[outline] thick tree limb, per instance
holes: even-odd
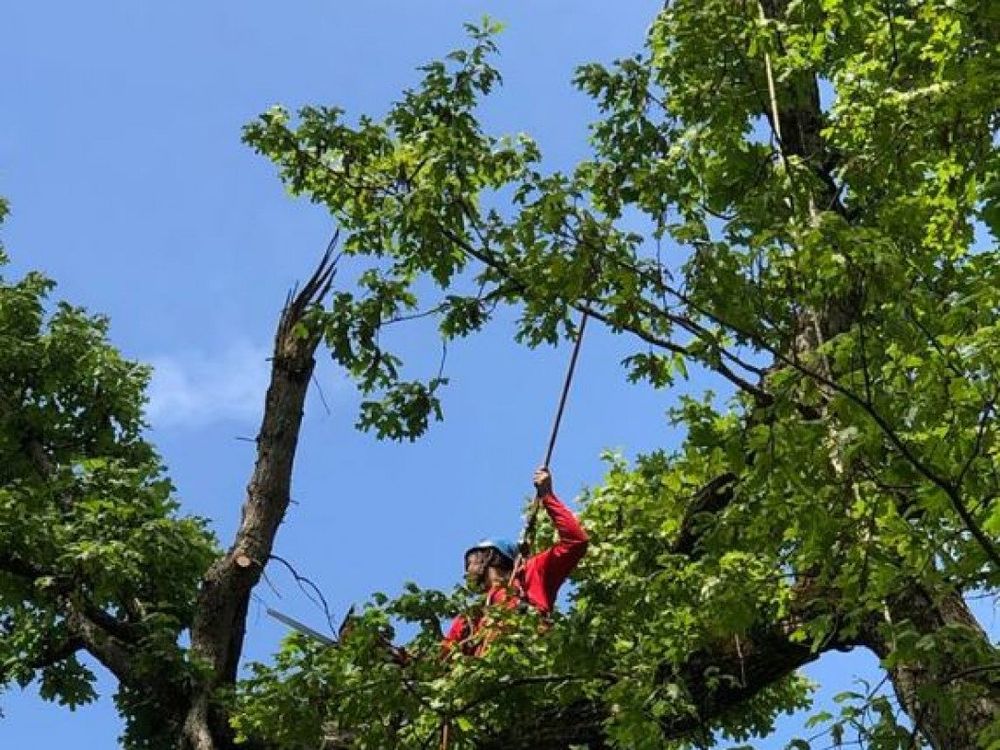
[[[89,652],[123,684],[138,687],[143,683],[139,678],[134,665],[134,655],[128,645],[109,633],[106,629],[76,608],[69,606],[66,616],[67,627]]]
[[[686,511],[678,536],[672,546],[673,553],[691,555],[694,551],[706,523],[711,523],[711,517],[723,510],[734,497],[739,478],[733,473],[728,472],[717,477],[701,488]]]
[[[315,363],[314,354],[321,337],[317,331],[303,331],[301,324],[306,313],[328,295],[335,271],[334,238],[312,277],[297,294],[289,295],[276,331],[270,380],[261,427],[257,437],[257,456],[244,501],[240,526],[228,551],[209,568],[201,583],[191,635],[191,654],[207,663],[211,676],[195,698],[184,722],[184,747],[200,750],[215,750],[229,743],[230,730],[223,716],[216,716],[211,704],[214,689],[235,682],[244,637],[251,592],[259,581],[272,552],[275,536],[289,505],[292,473],[305,399]]]
[[[787,635],[795,628],[793,623],[757,629],[736,641],[689,656],[681,665],[661,664],[658,676],[659,682],[683,685],[696,711],[663,719],[660,727],[665,739],[696,739],[711,724],[767,688],[829,651],[844,651],[858,646],[870,648],[880,659],[891,655],[895,647],[893,631],[885,626],[910,626],[920,635],[938,633],[943,626],[952,629],[951,645],[929,662],[898,661],[889,673],[901,704],[933,747],[952,750],[972,750],[978,746],[976,736],[1000,717],[1000,672],[995,652],[959,593],[934,597],[916,585],[889,601],[884,618],[873,614],[858,635],[848,640],[834,636],[814,652],[808,644],[792,642]],[[482,746],[488,750],[543,748],[560,750],[582,745],[595,749],[608,747],[603,728],[615,709],[595,701],[583,701],[555,710],[546,711],[507,728]],[[963,717],[954,716],[947,708],[951,700],[966,708]],[[807,609],[815,593],[802,592],[802,606]],[[928,702],[923,696],[941,694],[944,703]],[[992,667],[983,670],[984,661]]]
[[[46,575],[46,571],[30,561],[21,558],[8,551],[0,551],[0,572],[4,572],[27,580],[33,581]]]
[[[53,604],[63,616],[71,637],[60,646],[54,644],[52,653],[58,655],[71,648],[71,653],[84,647],[120,680],[129,685],[137,682],[132,661],[131,645],[137,641],[138,633],[135,627],[117,619],[77,592],[64,579],[61,583],[55,575],[30,561],[24,560],[9,552],[0,553],[0,571],[31,582],[50,576],[57,580],[52,593],[56,595]],[[60,660],[70,654],[66,654],[55,659]]]
[[[883,619],[873,619],[861,634],[864,644],[882,659],[893,654],[898,630],[911,628],[920,636],[937,634],[944,628],[950,629],[949,637],[936,640],[934,659],[915,660],[908,658],[894,660],[888,671],[898,700],[914,723],[916,731],[925,736],[935,748],[963,750],[981,747],[976,737],[1000,718],[1000,674],[997,670],[998,652],[988,639],[960,593],[954,592],[933,595],[922,587],[914,585],[900,592],[886,603]],[[954,712],[954,706],[962,706],[958,716]]]
[[[708,723],[740,705],[777,681],[820,656],[805,644],[791,642],[781,627],[748,634],[738,645],[729,644],[722,648],[694,654],[681,665],[661,665],[659,680],[663,683],[676,683],[684,686],[696,712],[664,718],[661,722],[661,730],[667,739],[690,737],[704,731]],[[485,750],[544,748],[555,750],[583,745],[594,749],[607,747],[603,728],[614,709],[603,707],[599,702],[581,701],[573,705],[534,716],[506,729],[482,746]]]
[[[889,671],[898,699],[932,747],[953,750],[972,750],[978,746],[976,736],[1000,717],[1000,672],[996,655],[959,593],[936,598],[916,586],[889,601],[884,620],[874,614],[855,641],[830,640],[818,651],[812,651],[808,645],[789,641],[790,625],[750,633],[738,644],[691,655],[682,665],[661,665],[659,680],[684,685],[696,709],[694,713],[669,717],[660,722],[665,740],[698,737],[710,723],[746,702],[764,689],[818,658],[823,652],[865,646],[882,658],[889,656],[895,647],[892,633],[885,625],[909,625],[920,635],[936,633],[944,626],[952,629],[952,645],[929,662],[900,661]],[[614,709],[595,701],[585,701],[537,715],[508,728],[482,746],[487,750],[543,748],[558,750],[584,745],[596,750],[607,746],[603,728]],[[963,716],[958,716],[948,709],[949,700],[963,706]],[[941,695],[942,703],[926,701],[927,695]],[[711,674],[712,685],[705,679]]]

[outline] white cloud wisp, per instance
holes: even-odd
[[[269,372],[269,349],[244,342],[231,345],[223,351],[211,353],[191,353],[153,357],[151,363],[154,369],[148,393],[147,418],[152,427],[200,427],[220,421],[252,423],[258,420],[262,412]]]

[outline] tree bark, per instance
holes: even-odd
[[[935,748],[942,750],[971,750],[982,747],[976,738],[1000,716],[1000,654],[992,645],[960,594],[952,592],[936,597],[921,587],[915,586],[887,602],[883,618],[866,629],[864,642],[880,659],[889,664],[888,671],[897,699],[912,720],[915,728]],[[920,659],[899,654],[899,631],[911,628],[918,637],[938,635],[931,644],[933,651],[917,647]],[[947,638],[940,637],[946,628]]]
[[[191,656],[205,666],[207,678],[193,690],[183,721],[181,750],[225,750],[234,747],[233,734],[224,710],[214,701],[217,689],[235,684],[245,633],[246,620],[251,594],[269,561],[277,531],[288,509],[293,465],[307,391],[315,363],[314,354],[321,337],[315,332],[301,329],[304,314],[324,299],[332,282],[335,266],[329,249],[311,279],[295,297],[289,299],[282,313],[275,338],[270,379],[261,426],[257,439],[257,458],[247,489],[240,525],[230,549],[212,565],[203,577],[191,632]]]

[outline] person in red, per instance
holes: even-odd
[[[485,606],[478,616],[471,618],[461,615],[455,618],[442,644],[446,654],[458,647],[466,655],[480,655],[491,638],[485,631],[489,607],[495,606],[513,609],[525,602],[545,615],[552,612],[560,587],[585,554],[588,543],[588,536],[576,517],[553,493],[551,473],[544,467],[536,471],[533,478],[538,500],[552,521],[558,533],[558,541],[554,546],[530,557],[515,574],[514,569],[518,546],[506,539],[485,539],[465,552],[466,578],[471,588],[482,590],[486,595]]]

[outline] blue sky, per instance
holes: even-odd
[[[590,104],[569,85],[575,64],[625,55],[636,49],[660,2],[556,1],[529,3],[443,0],[354,2],[223,0],[211,3],[118,1],[78,2],[7,3],[0,35],[0,66],[5,71],[4,116],[0,122],[0,193],[11,200],[13,214],[0,234],[14,262],[10,274],[41,268],[59,282],[58,296],[111,316],[113,339],[129,356],[156,365],[150,405],[151,436],[163,453],[186,509],[209,517],[224,542],[233,531],[252,459],[252,444],[238,438],[254,436],[267,376],[266,356],[278,310],[290,285],[308,275],[332,232],[325,211],[285,195],[270,165],[239,143],[241,126],[271,105],[336,104],[354,113],[380,114],[403,87],[417,81],[415,67],[463,43],[462,23],[489,14],[508,24],[501,40],[504,88],[485,111],[495,132],[529,132],[539,141],[551,167],[566,167],[585,153]],[[461,550],[485,534],[517,536],[520,506],[543,450],[568,351],[527,351],[510,344],[510,325],[499,325],[487,335],[453,347],[449,355],[445,421],[417,444],[384,444],[352,430],[357,396],[328,362],[317,373],[331,413],[311,394],[299,451],[290,515],[278,538],[277,551],[323,588],[337,616],[376,589],[395,593],[405,579],[447,588],[460,574]],[[620,370],[623,344],[594,329],[587,339],[554,465],[558,492],[567,499],[601,479],[601,450],[641,451],[676,444],[677,437],[663,415],[678,394],[626,386]],[[71,713],[14,690],[1,698],[0,747],[113,747],[121,727],[110,702],[111,684],[101,681],[106,700]],[[279,569],[259,595],[270,604],[318,626],[322,617]],[[823,661],[811,674],[840,690],[874,666],[863,654]],[[266,659],[284,632],[257,607],[251,613],[246,656]],[[434,372],[440,349],[431,338],[413,341],[414,368]],[[766,740],[758,748],[782,748],[779,740]],[[801,722],[785,722],[785,735]]]

